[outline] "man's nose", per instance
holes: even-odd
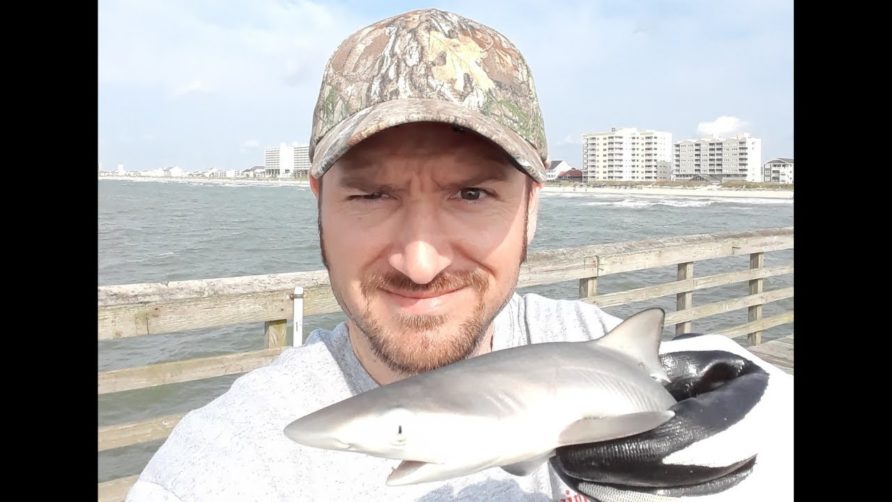
[[[417,284],[427,284],[452,263],[452,251],[437,208],[425,203],[414,203],[407,206],[388,260],[390,265]]]

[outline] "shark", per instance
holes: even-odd
[[[677,402],[664,386],[669,380],[659,360],[659,349],[666,312],[654,307],[629,317],[599,339],[579,342],[542,342],[504,349],[473,357],[364,392],[298,418],[284,428],[285,436],[304,446],[359,453],[401,461],[386,479],[387,485],[396,486],[444,480],[496,467],[518,476],[530,474],[550,458],[558,447],[599,442],[638,434],[660,426],[675,415],[669,408]]]

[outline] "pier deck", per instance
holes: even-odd
[[[756,346],[749,347],[749,350],[764,360],[781,368],[790,374],[794,374],[794,336],[793,334],[774,340],[769,341]]]

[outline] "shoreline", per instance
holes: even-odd
[[[188,177],[167,177],[145,176],[124,176],[110,175],[108,176],[98,176],[98,180],[130,181],[137,182],[171,182],[178,183],[242,185],[245,186],[251,185],[264,186],[290,186],[309,187],[309,183],[303,180],[289,179],[264,179],[242,178],[210,178]]]
[[[776,199],[794,199],[794,190],[787,190],[742,189],[713,187],[714,186],[692,188],[674,187],[650,187],[646,186],[640,187],[631,186],[625,187],[559,186],[544,186],[542,192],[546,193],[588,193],[608,195],[625,195],[701,197],[755,198]]]
[[[777,199],[794,199],[794,190],[774,190],[725,188],[713,186],[708,186],[692,188],[676,187],[633,186],[619,187],[563,186],[546,186],[542,188],[542,193],[585,193],[609,195],[703,197],[754,198]],[[127,176],[112,176],[99,176],[98,180],[132,181],[137,182],[164,182],[227,185],[289,186],[308,187],[308,182],[303,180],[285,179],[218,178]]]

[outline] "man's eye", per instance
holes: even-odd
[[[383,192],[372,192],[372,193],[352,195],[348,196],[348,200],[376,200],[380,199],[384,196]]]
[[[459,194],[461,199],[469,201],[475,201],[485,197],[486,193],[482,190],[478,188],[466,188],[460,190]]]

